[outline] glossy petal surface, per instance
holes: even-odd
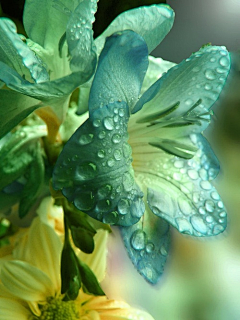
[[[172,9],[168,6],[164,5],[153,5],[151,6],[141,7],[124,12],[118,16],[100,36],[96,40],[96,45],[99,53],[104,45],[105,38],[118,31],[128,30],[132,30],[137,33],[144,38],[147,44],[149,53],[163,40],[172,27],[174,19],[174,13]]]
[[[123,102],[116,102],[95,111],[85,123],[78,129],[65,146],[57,161],[53,175],[53,185],[55,189],[61,189],[65,197],[75,205],[78,209],[87,213],[91,216],[106,223],[128,226],[138,222],[144,211],[144,206],[141,199],[143,195],[134,180],[133,170],[131,164],[132,160],[131,155],[131,149],[127,142],[128,137],[127,132],[127,125],[129,114],[127,105]]]
[[[170,246],[170,231],[169,224],[161,218],[155,216],[147,206],[143,216],[139,222],[129,227],[121,228],[121,232],[129,257],[140,274],[149,282],[153,284],[156,284],[164,270],[164,268]]]
[[[85,72],[89,65],[89,61],[97,60],[93,38],[92,24],[95,20],[94,15],[97,9],[97,0],[92,1],[86,0],[80,1],[80,3],[71,15],[69,20],[67,24],[66,36],[69,50],[71,56],[71,60],[70,65],[72,71],[78,71]]]
[[[122,32],[116,33],[107,39],[105,46],[100,56],[97,70],[94,79],[90,93],[89,102],[89,110],[90,114],[95,110],[111,102],[118,101],[116,100],[124,101],[128,104],[129,108],[133,107],[139,96],[142,84],[148,65],[148,61],[147,57],[148,53],[146,44],[142,37],[131,31],[126,31]]]

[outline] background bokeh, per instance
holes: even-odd
[[[136,271],[129,260],[123,246],[117,229],[112,233],[109,248],[109,267],[103,286],[109,297],[126,299],[132,306],[141,307],[151,313],[156,320],[240,320],[240,314],[240,179],[240,168],[239,164],[240,154],[240,55],[236,52],[240,47],[240,0],[180,0],[158,1],[149,0],[143,1],[138,0],[126,1],[100,0],[97,21],[94,25],[96,35],[100,33],[118,13],[135,6],[164,2],[172,6],[176,14],[175,23],[170,33],[158,48],[152,54],[170,61],[179,62],[208,42],[216,45],[224,45],[231,51],[235,51],[232,55],[233,65],[227,84],[219,100],[213,107],[214,113],[213,120],[209,128],[205,133],[220,161],[221,171],[215,183],[216,187],[224,200],[229,216],[228,228],[224,234],[212,239],[200,240],[181,235],[172,229],[172,249],[165,268],[165,272],[157,285],[153,286],[146,283]],[[2,14],[18,20],[18,29],[24,32],[21,26],[22,11],[24,0],[2,0],[0,3],[3,10]]]

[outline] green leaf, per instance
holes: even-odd
[[[61,293],[66,293],[65,300],[75,300],[79,293],[79,289],[81,288],[81,275],[79,271],[78,266],[77,258],[73,250],[70,245],[65,243],[64,247],[63,248],[61,259],[61,276],[62,282]]]
[[[79,260],[78,261],[79,271],[81,275],[83,287],[84,292],[86,293],[93,294],[99,296],[105,295],[105,294],[99,284],[94,274],[88,266]]]
[[[80,227],[70,226],[72,236],[75,246],[79,248],[81,250],[86,253],[92,253],[94,249],[94,243],[93,236],[94,234],[90,232],[85,229]]]

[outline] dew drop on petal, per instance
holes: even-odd
[[[221,225],[218,224],[214,226],[213,231],[213,232],[215,235],[220,233],[224,231],[224,227]]]
[[[112,118],[108,117],[106,117],[105,119],[104,117],[103,123],[105,128],[110,131],[114,129],[114,123]]]
[[[199,216],[195,215],[193,215],[190,220],[191,220],[191,223],[194,229],[199,232],[203,234],[206,234],[207,232],[207,227],[204,222]]]
[[[128,200],[126,199],[120,199],[118,203],[118,210],[120,214],[124,215],[128,213],[130,209],[130,205]]]
[[[121,136],[118,134],[114,134],[112,137],[112,142],[116,144],[121,142]]]
[[[119,219],[118,214],[116,211],[112,211],[114,212],[111,212],[104,214],[103,218],[103,222],[109,224],[115,224],[117,223]]]
[[[125,191],[129,192],[127,191],[131,191],[134,184],[134,179],[130,173],[127,172],[123,174],[123,186],[125,190]]]
[[[97,194],[100,199],[103,199],[109,196],[112,190],[112,186],[109,184],[105,184],[107,185],[102,186],[98,189]]]
[[[204,190],[210,190],[212,187],[210,183],[208,182],[210,181],[202,181],[201,180],[200,185]]]
[[[164,256],[168,256],[166,255],[168,254],[166,249],[164,245],[162,245],[160,249],[160,253]]]
[[[148,244],[147,242],[146,249],[147,253],[152,253],[153,252],[155,247],[153,243],[149,242]]]
[[[141,250],[145,248],[146,240],[146,235],[144,231],[140,230],[136,230],[132,235],[131,239],[131,243],[132,247],[136,250]]]
[[[226,217],[227,213],[225,211],[221,211],[223,212],[220,212],[219,216],[222,218]]]
[[[196,170],[192,169],[189,169],[191,170],[187,170],[189,171],[187,172],[189,177],[193,180],[199,179],[198,178],[198,173]]]
[[[200,211],[198,212],[203,215],[207,212],[206,211],[204,207],[200,207],[198,211]]]
[[[110,158],[107,162],[108,167],[113,167],[115,164],[115,160],[112,158]]]
[[[213,222],[213,220],[214,220],[212,216],[210,216],[210,215],[206,217],[206,221],[209,223]]]
[[[181,233],[192,234],[192,227],[188,220],[187,220],[184,218],[178,218],[177,217],[176,222],[178,226],[178,229]]]
[[[181,199],[181,195],[178,200],[179,207],[181,211],[184,215],[190,215],[192,211],[192,208],[190,202],[182,198]]]
[[[209,80],[215,80],[216,79],[216,75],[214,71],[210,69],[207,69],[205,72],[205,77]]]
[[[97,154],[98,157],[100,158],[104,158],[105,156],[105,151],[103,150],[99,150]]]
[[[222,201],[218,201],[218,206],[221,210],[224,206]]]
[[[114,155],[115,160],[119,160],[117,161],[121,160],[122,156],[122,153],[120,149],[117,149],[115,150],[113,155]]]
[[[212,213],[215,209],[215,205],[213,201],[211,200],[206,200],[205,203],[205,207],[207,211]]]
[[[77,166],[75,175],[75,179],[79,181],[91,180],[92,179],[97,175],[97,167],[94,163],[90,162],[86,162]]]
[[[89,193],[80,193],[75,197],[74,201],[74,205],[80,210],[88,210],[92,209],[93,206],[95,201],[93,196],[91,192],[87,192]]]
[[[219,62],[221,66],[226,67],[228,67],[229,63],[229,60],[225,57],[221,57],[223,58],[220,58]]]
[[[219,194],[215,191],[214,190],[211,194],[212,199],[217,200],[219,200],[220,199]]]
[[[81,135],[79,139],[79,144],[82,145],[86,145],[91,143],[93,139],[94,135],[92,134],[83,134],[85,135]]]

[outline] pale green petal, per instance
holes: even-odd
[[[27,301],[45,301],[47,297],[54,296],[55,293],[52,282],[46,274],[39,269],[28,263],[22,261],[17,260],[13,261],[8,261],[3,264],[1,271],[1,280],[4,285],[11,293],[17,297]],[[41,250],[40,248],[37,250]]]
[[[24,260],[30,263],[44,272],[51,280],[53,284],[53,287],[56,291],[60,289],[60,259],[62,247],[62,244],[59,237],[51,227],[41,221],[42,220],[38,217],[34,219],[29,231],[27,242],[19,243],[15,249],[13,253],[15,259]]]
[[[127,11],[120,14],[109,26],[95,41],[97,48],[98,54],[103,49],[105,38],[116,32],[126,30],[130,30],[134,31],[143,37],[147,44],[150,53],[164,38],[170,30],[173,24],[174,18],[174,13],[172,9],[168,6],[159,4],[159,5],[145,6]]]
[[[1,89],[0,92],[0,102],[1,100],[0,106],[1,110],[0,129],[0,138],[4,136],[8,132],[12,130],[15,126],[23,120],[31,113],[39,107],[40,102],[34,98],[28,97],[19,93],[8,90]]]
[[[21,304],[18,302],[11,299],[4,298],[0,297],[0,319],[3,320],[28,320],[31,316],[32,315],[30,311]]]
[[[59,1],[53,0],[26,0],[24,8],[23,21],[26,32],[29,38],[30,38],[35,42],[45,48],[53,49],[56,53],[58,50],[58,45],[60,39],[66,31],[67,22],[71,14],[77,6],[81,0],[70,0],[72,1],[64,0]]]
[[[0,31],[1,35],[0,44],[0,60],[5,63],[10,67],[14,69],[22,76],[26,79],[30,81],[31,77],[34,82],[39,82],[48,81],[49,77],[48,73],[39,57],[35,55],[27,45],[21,39],[17,33],[16,27],[14,23],[10,20],[5,18],[0,18]],[[2,74],[2,69],[0,71]]]
[[[94,250],[92,254],[86,254],[82,252],[80,252],[78,256],[79,256],[80,260],[81,260],[89,266],[97,278],[100,283],[103,279],[104,279],[106,270],[107,256],[107,247],[108,231],[99,229],[94,237],[94,241],[95,245]]]

